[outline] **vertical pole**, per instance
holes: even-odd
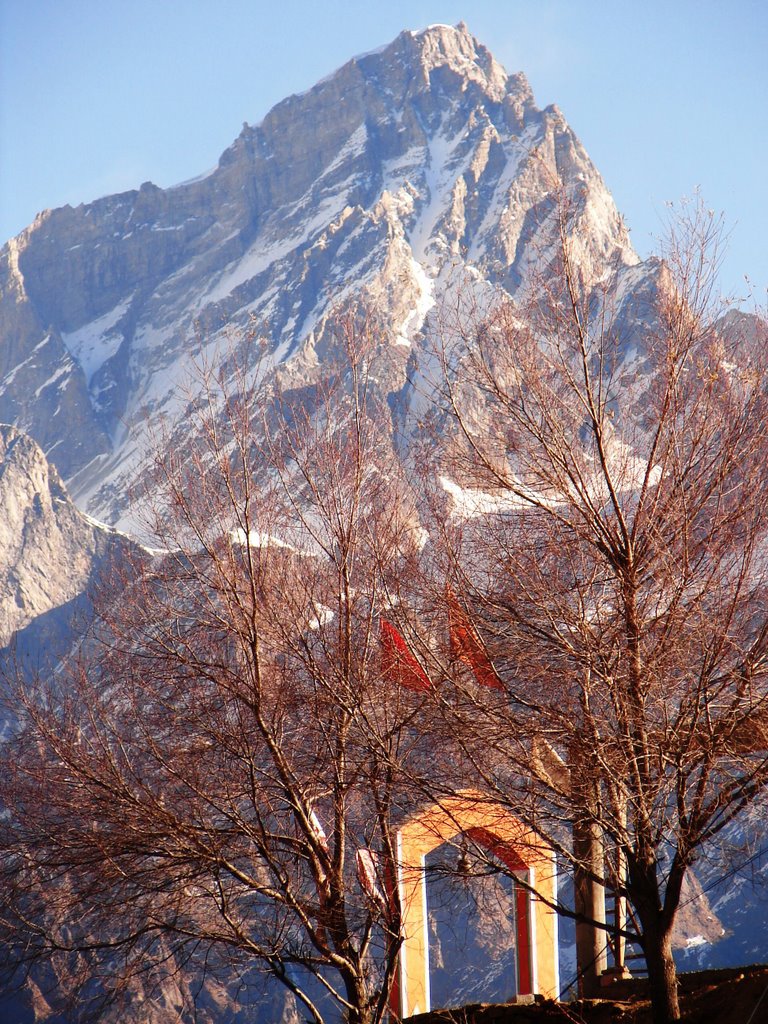
[[[605,888],[589,876],[592,871],[599,877],[602,873],[602,841],[593,823],[577,822],[574,826],[573,841],[576,864],[574,872],[575,900],[575,911],[583,920],[576,920],[576,950],[579,975],[579,993],[585,997],[596,997],[600,991],[600,977],[607,966],[606,943],[607,932],[594,923],[605,923]]]
[[[626,906],[626,897],[619,891],[624,882],[626,867],[625,860],[622,850],[618,848],[616,854],[616,886],[614,904],[614,947],[613,968],[617,975],[623,975],[626,971],[625,955],[626,951],[626,940],[622,933],[626,926],[627,913]]]
[[[626,860],[621,843],[626,831],[626,823],[627,817],[626,802],[618,810],[620,830],[613,864],[614,872],[613,886],[614,896],[614,903],[612,923],[613,939],[613,963],[605,980],[613,982],[630,978],[631,974],[626,964],[626,940],[623,934],[626,928],[627,918],[627,901],[622,892],[625,884],[627,867]]]
[[[606,924],[605,887],[595,880],[605,878],[604,842],[599,824],[599,793],[587,765],[579,758],[575,765],[579,780],[572,773],[572,795],[574,803],[573,845],[576,924],[576,949],[579,978],[579,993],[585,997],[596,997],[600,995],[602,973],[607,969],[607,930],[598,926]]]

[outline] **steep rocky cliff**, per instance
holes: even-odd
[[[15,427],[0,425],[0,579],[0,649],[4,648],[15,634],[40,617],[70,605],[83,593],[108,552],[125,542],[112,532],[91,521],[78,510],[70,498],[55,468],[48,463],[39,446]]]

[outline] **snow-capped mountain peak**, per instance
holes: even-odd
[[[317,351],[328,309],[337,301],[360,290],[393,328],[382,344],[392,347],[385,387],[398,394],[403,417],[408,415],[407,359],[429,333],[432,313],[466,270],[489,288],[517,292],[556,242],[555,208],[561,187],[570,196],[572,248],[586,278],[597,281],[637,262],[621,219],[601,178],[558,109],[538,110],[524,75],[509,75],[463,24],[403,32],[387,46],[352,60],[306,92],[280,102],[258,125],[246,126],[211,173],[168,190],[145,183],[137,190],[46,213],[0,252],[0,331],[7,340],[0,356],[0,417],[29,430],[60,470],[81,506],[103,520],[131,528],[129,492],[140,470],[142,437],[149,421],[181,415],[178,388],[202,346],[212,352],[223,332],[236,333],[257,322],[273,356],[295,376]]]

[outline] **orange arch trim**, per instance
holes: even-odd
[[[556,893],[555,862],[553,852],[515,817],[480,793],[466,791],[441,801],[421,811],[403,825],[397,833],[397,884],[402,909],[403,937],[396,980],[391,992],[390,1007],[395,1020],[430,1010],[427,897],[424,867],[425,857],[438,846],[461,835],[489,851],[513,872],[527,874],[527,881],[535,895],[518,885],[516,894],[518,993],[523,994],[539,993],[548,998],[558,998],[559,987],[557,917],[544,900],[554,901]]]

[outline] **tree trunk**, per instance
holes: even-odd
[[[345,994],[349,1007],[345,1015],[346,1024],[371,1024],[375,1015],[375,1009],[371,1007],[365,982],[359,974],[353,971],[342,970],[342,975],[345,987]]]
[[[662,932],[654,929],[644,928],[644,947],[652,1009],[652,1017],[654,1024],[669,1024],[680,1019],[680,1011],[678,998],[676,969],[672,953],[671,938],[671,931]]]

